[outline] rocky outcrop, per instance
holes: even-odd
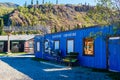
[[[80,26],[83,25],[89,24],[87,23],[85,18],[86,16],[87,11],[89,11],[89,10],[94,8],[91,6],[86,5],[76,6],[68,4],[66,5],[57,5],[45,4],[43,5],[29,5],[27,8],[23,7],[14,10],[9,16],[9,20],[11,24],[11,25],[18,26],[29,26],[33,25],[31,26],[40,25],[51,26],[51,28],[54,28],[56,26],[58,30],[60,30],[62,26],[65,29],[70,29],[74,27],[75,26],[80,24]],[[87,19],[87,21],[88,20],[90,19]],[[92,24],[91,22],[90,24]]]

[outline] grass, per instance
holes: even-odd
[[[0,53],[0,56],[6,56],[8,54],[6,53]]]
[[[26,54],[28,53],[22,52],[18,52],[16,53],[6,54],[9,56],[14,56],[19,55]]]
[[[13,53],[9,54],[5,53],[0,53],[1,58],[3,56],[16,56],[17,55],[28,54],[24,52],[19,52],[17,53]]]
[[[120,80],[120,72],[112,72],[105,69],[92,69],[93,72],[101,72],[105,73],[113,80]]]

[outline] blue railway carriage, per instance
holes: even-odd
[[[93,27],[85,28],[73,30],[61,32],[51,34],[47,34],[41,37],[42,36],[36,36],[35,39],[35,56],[39,58],[50,59],[52,59],[51,53],[52,50],[59,49],[61,52],[61,56],[65,56],[71,52],[75,52],[79,53],[78,58],[80,67],[81,66],[91,67],[94,68],[107,69],[120,72],[120,30],[118,27],[112,26],[103,26],[105,27],[99,26],[95,26]]]

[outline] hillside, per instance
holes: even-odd
[[[4,17],[3,16],[8,14],[12,12],[14,9],[14,8],[1,7],[0,8],[0,17]]]
[[[50,26],[52,30],[53,29],[56,27],[59,32],[61,29],[65,30],[72,29],[76,27],[84,27],[96,25],[95,22],[86,15],[89,10],[94,8],[94,7],[86,5],[81,5],[77,6],[73,5],[55,5],[49,4],[45,4],[43,5],[30,5],[27,7],[20,7],[14,10],[9,16],[9,23],[10,21],[11,25],[16,26],[34,26],[39,25]]]
[[[19,5],[11,3],[5,2],[7,3],[0,3],[0,20],[1,18],[4,19],[5,23],[4,21],[5,24],[8,20],[9,15],[13,10],[19,6]]]
[[[4,7],[11,8],[17,8],[19,5],[13,3],[7,2],[5,3],[0,3],[0,7]]]

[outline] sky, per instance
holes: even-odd
[[[58,0],[58,3],[61,4],[77,4],[82,3],[83,4],[87,3],[88,4],[89,3],[91,5],[95,5],[96,4],[96,0]],[[31,3],[31,0],[0,0],[0,2],[9,2],[21,5],[22,7],[24,5],[25,1],[26,1],[28,5]],[[56,0],[44,0],[45,2],[49,2],[50,1],[52,3],[56,3]],[[38,0],[40,4],[42,1],[42,0]],[[34,0],[34,4],[36,4],[36,0]]]

